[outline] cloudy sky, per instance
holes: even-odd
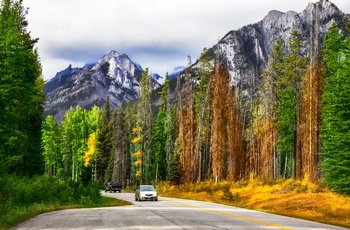
[[[135,62],[141,65],[144,69],[148,67],[153,73],[164,75],[167,71],[171,73],[175,66],[186,66],[188,54],[194,62],[199,56],[204,47],[210,48],[221,38],[227,34],[230,30],[234,30],[248,24],[260,21],[272,9],[284,12],[291,11],[301,12],[309,3],[317,0],[174,0],[24,0],[23,5],[30,8],[27,17],[29,24],[29,29],[33,38],[40,38],[37,45],[43,69],[44,79],[50,79],[58,72],[66,68],[70,63],[74,67],[81,67],[88,64],[97,62],[103,55],[115,50],[120,53],[125,53]],[[330,0],[345,13],[350,13],[350,0]]]

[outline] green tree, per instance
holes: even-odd
[[[30,176],[43,173],[44,169],[44,162],[42,154],[41,141],[41,116],[43,112],[42,104],[44,100],[43,87],[43,81],[41,78],[41,68],[38,56],[37,51],[34,47],[38,40],[31,38],[30,34],[27,30],[28,23],[25,19],[27,12],[22,5],[22,0],[5,0],[1,2],[0,15],[0,108],[1,111],[0,116],[1,123],[0,128],[0,142],[2,143],[0,149],[1,164],[0,166],[3,172],[13,173]]]
[[[108,168],[113,147],[112,140],[111,123],[110,125],[111,119],[111,112],[110,108],[109,97],[107,97],[105,105],[103,110],[98,124],[97,147],[96,171],[97,182],[101,185],[108,183],[112,177],[112,172],[113,168]]]
[[[182,181],[181,180],[181,171],[179,166],[180,164],[180,157],[178,153],[178,151],[174,151],[176,152],[171,156],[171,161],[170,159],[168,174],[167,179],[172,183],[176,185],[180,185]]]
[[[204,48],[201,55],[199,59],[200,63],[200,67],[198,69],[198,76],[196,77],[199,82],[195,88],[195,119],[196,125],[195,148],[195,154],[199,164],[198,167],[198,180],[200,181],[205,178],[207,179],[208,175],[209,167],[206,166],[209,164],[209,155],[210,143],[209,139],[210,131],[210,91],[209,93],[210,85],[210,77],[212,66],[210,62],[210,56],[209,56],[206,48]]]
[[[164,123],[164,131],[166,138],[165,146],[166,156],[166,179],[171,180],[172,180],[173,176],[175,175],[182,176],[177,174],[181,171],[180,170],[179,159],[174,156],[176,153],[176,148],[175,150],[176,144],[176,133],[177,129],[176,122],[176,113],[177,109],[176,106],[171,106],[169,102],[168,101],[167,111]],[[179,155],[176,156],[179,157]],[[173,161],[175,160],[176,162]]]
[[[63,167],[62,166],[61,147],[61,143],[60,134],[57,122],[56,121],[51,115],[47,116],[44,123],[43,122],[42,134],[42,142],[44,151],[43,153],[45,161],[45,173],[49,175],[57,176],[58,174],[58,170]]]
[[[282,173],[282,177],[286,178],[294,176],[295,158],[296,148],[295,150],[297,131],[297,111],[299,99],[301,79],[304,75],[306,70],[306,58],[304,58],[300,55],[301,43],[301,39],[299,33],[295,30],[293,30],[289,42],[289,55],[286,57],[284,62],[286,67],[284,74],[277,79],[277,90],[278,102],[276,114],[278,118],[276,124],[279,134],[279,139],[277,143],[280,151],[280,172]]]
[[[322,143],[321,154],[323,162],[322,167],[326,184],[331,188],[342,193],[350,194],[350,148],[349,150],[350,142],[350,97],[350,81],[349,77],[350,67],[350,37],[344,38],[344,34],[333,23],[325,39],[325,47],[323,51],[323,59],[325,71],[325,79],[324,92],[322,96],[322,105],[321,109],[322,113],[321,135]]]
[[[165,179],[170,180],[170,174],[172,174],[172,171],[175,170],[179,173],[179,158],[176,164],[172,164],[174,157],[173,157],[175,150],[176,128],[176,107],[172,104],[170,99],[171,95],[170,85],[168,73],[167,72],[166,76],[161,93],[161,102],[163,107],[166,107],[165,115],[163,125],[164,144],[165,158],[165,170],[166,176],[165,174]]]
[[[125,148],[125,153],[127,154],[125,157],[125,177],[124,186],[130,185],[135,183],[136,181],[136,176],[135,168],[132,162],[132,156],[135,150],[131,141],[133,140],[134,136],[133,132],[133,128],[136,127],[137,119],[136,104],[137,103],[133,104],[130,102],[128,102],[125,109],[124,122],[124,128],[126,136],[125,137],[125,144],[124,142]]]
[[[119,108],[114,109],[113,113],[112,124],[112,133],[113,131],[112,139],[113,147],[114,161],[110,160],[113,165],[113,170],[112,179],[126,186],[127,180],[127,172],[131,167],[127,165],[129,161],[128,162],[129,151],[128,153],[129,148],[128,146],[130,142],[128,138],[128,133],[126,124],[125,120],[126,114],[126,107],[124,101]]]
[[[151,102],[152,102],[151,98],[151,94],[153,90],[152,83],[152,79],[149,75],[148,68],[146,68],[141,77],[140,84],[140,99],[138,105],[137,122],[138,122],[137,126],[141,128],[142,143],[143,145],[141,150],[143,154],[142,165],[142,182],[149,183],[152,178],[150,176],[151,171],[154,166],[151,160],[152,156],[151,155],[152,134],[153,114]]]
[[[61,129],[61,137],[62,142],[61,151],[63,162],[64,167],[61,174],[65,179],[70,179],[74,181],[80,180],[82,175],[84,173],[84,157],[87,150],[87,145],[86,143],[90,135],[89,128],[86,117],[87,117],[87,111],[78,106],[75,109],[71,108],[66,112],[64,121],[62,122]]]
[[[263,86],[261,90],[261,95],[263,95],[265,99],[263,105],[263,111],[258,118],[258,125],[254,128],[256,133],[255,138],[257,139],[259,152],[257,157],[251,156],[250,163],[251,171],[257,171],[256,176],[260,176],[266,178],[279,178],[279,162],[278,151],[276,142],[278,137],[276,126],[278,98],[277,93],[277,79],[283,76],[285,70],[284,59],[284,50],[281,41],[277,40],[276,44],[270,54],[270,58],[267,67],[263,72],[263,80],[264,78]]]
[[[160,94],[160,107],[157,116],[154,121],[153,130],[152,148],[152,152],[154,156],[154,166],[152,169],[151,177],[155,179],[156,183],[160,180],[166,180],[166,172],[167,168],[166,159],[166,143],[168,134],[165,130],[165,125],[167,113],[167,108],[168,104],[167,102],[168,98],[169,84],[169,78],[167,72],[166,75],[162,90],[159,94]]]

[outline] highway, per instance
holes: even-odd
[[[43,214],[25,222],[14,228],[18,230],[25,229],[82,229],[101,229],[105,230],[114,229],[147,229],[151,230],[162,229],[267,229],[283,229],[287,230],[296,229],[346,229],[344,228],[303,220],[255,211],[212,203],[163,197],[159,197],[159,201],[146,201],[138,202],[134,200],[134,194],[130,193],[103,193],[104,195],[133,202],[133,205],[118,207],[62,210]]]

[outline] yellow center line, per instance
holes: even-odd
[[[224,212],[212,209],[207,208],[203,208],[198,206],[191,205],[179,202],[169,201],[165,201],[171,203],[189,207],[197,209],[211,212],[223,215],[232,217],[243,220],[268,226],[273,227],[275,227],[279,229],[288,230],[293,230],[293,228],[290,228],[276,224],[270,223],[268,222],[255,219],[237,215],[235,214]]]

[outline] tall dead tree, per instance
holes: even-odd
[[[178,81],[178,84],[181,84],[181,88],[178,92],[178,116],[178,127],[179,131],[178,136],[178,144],[180,160],[180,167],[182,176],[182,180],[184,183],[189,182],[195,182],[198,177],[198,157],[195,156],[194,149],[195,124],[194,119],[194,88],[193,90],[194,83],[192,78],[191,63],[191,59],[189,55],[188,60],[188,67],[183,75],[180,76],[182,82]]]
[[[227,94],[229,81],[222,76],[223,69],[220,65],[216,65],[213,72],[212,77],[211,91],[212,95],[212,122],[211,143],[210,150],[212,162],[213,175],[215,182],[226,179],[225,171],[226,173],[225,164],[225,136],[226,126],[225,115]]]
[[[240,119],[239,109],[237,105],[234,88],[228,83],[227,97],[226,102],[227,104],[225,113],[227,117],[226,118],[227,124],[226,122],[227,142],[227,178],[231,181],[237,181],[242,179],[247,176],[247,166],[246,162],[247,160],[245,148],[245,143],[243,135],[242,125]],[[229,79],[229,74],[227,70],[224,70],[223,74],[227,76],[223,76],[221,77]]]
[[[310,39],[309,52],[310,62],[308,70],[303,82],[303,94],[299,112],[297,145],[296,150],[296,177],[300,179],[307,175],[311,181],[317,181],[319,178],[319,170],[320,134],[319,130],[320,122],[320,114],[321,84],[323,77],[320,65],[320,45],[319,30],[320,28],[318,10],[316,7],[313,11],[313,19],[314,23],[312,23],[313,27],[310,28]]]

